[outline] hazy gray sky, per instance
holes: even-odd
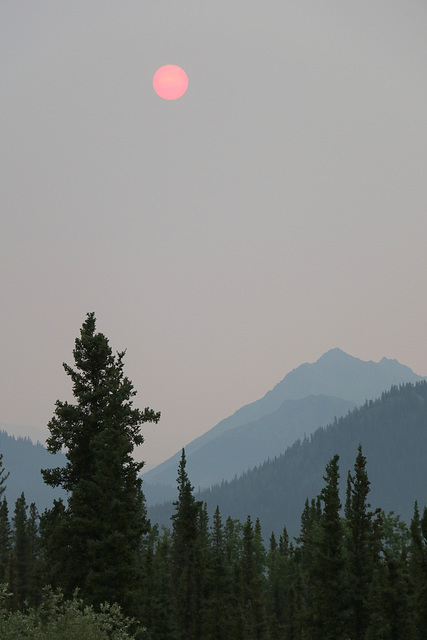
[[[145,427],[146,443],[138,454],[152,467],[246,403],[258,399],[290,370],[336,346],[361,359],[394,358],[427,376],[427,121],[427,4],[420,0],[214,0],[0,1],[1,209],[0,422],[44,427],[53,415],[55,399],[71,399],[71,386],[61,362],[73,363],[72,350],[86,313],[92,309],[115,351],[127,348],[126,371],[137,389],[136,405],[162,411],[161,423]],[[153,92],[152,77],[157,68],[167,63],[182,65],[189,77],[188,93],[177,101],[164,101]]]

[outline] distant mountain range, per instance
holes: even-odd
[[[385,358],[378,362],[360,360],[337,348],[329,351],[312,364],[306,363],[293,370],[260,399],[243,407],[186,446],[187,470],[195,488],[205,488],[225,480],[229,480],[269,458],[284,452],[296,440],[312,433],[320,426],[325,425],[344,415],[351,409],[379,396],[393,385],[409,382],[414,383],[424,379],[397,361]],[[176,491],[176,476],[181,452],[177,452],[174,456],[142,475],[148,504],[153,504],[174,498]]]
[[[18,425],[14,424],[4,423],[0,422],[0,431],[5,431],[8,435],[13,436],[16,438],[21,438],[25,439],[29,438],[35,445],[39,442],[44,445],[45,441],[49,434],[46,428],[46,430],[39,427]]]
[[[382,359],[379,363],[362,361],[349,355],[337,348],[325,353],[316,363],[302,365],[290,373],[261,399],[244,407],[186,446],[187,468],[191,481],[196,488],[206,488],[224,481],[230,481],[267,460],[271,460],[288,450],[299,439],[310,436],[320,426],[331,423],[368,399],[373,399],[392,386],[407,382],[416,382],[424,379],[394,360]],[[54,497],[65,496],[59,489],[54,490],[43,483],[40,469],[64,465],[66,460],[63,454],[50,455],[41,444],[33,444],[29,438],[11,437],[10,432],[18,436],[25,433],[25,428],[0,424],[0,451],[4,456],[4,467],[11,473],[7,483],[6,495],[11,510],[17,497],[24,491],[28,503],[35,502],[40,512],[51,505]],[[143,489],[149,505],[176,498],[176,478],[180,452],[143,476]],[[35,429],[34,440],[43,440],[44,433]],[[280,494],[283,488],[276,483],[272,492]],[[306,483],[303,479],[300,485],[305,492]],[[248,509],[244,500],[241,504],[243,510]],[[320,480],[324,469],[320,469]]]
[[[28,438],[14,437],[4,431],[0,431],[0,451],[3,455],[3,467],[10,475],[6,482],[6,496],[10,510],[13,510],[16,499],[24,492],[28,506],[34,501],[40,513],[46,508],[51,508],[54,498],[65,497],[65,493],[58,489],[54,489],[44,484],[40,469],[45,468],[50,468],[64,465],[66,461],[65,456],[61,453],[51,455],[41,443],[35,444]]]
[[[416,499],[421,509],[427,505],[427,381],[413,385],[409,384],[392,387],[389,392],[384,392],[378,400],[368,402],[326,427],[320,427],[308,438],[294,443],[286,452],[229,482],[225,482],[197,494],[196,499],[206,501],[211,517],[218,504],[223,520],[227,517],[244,521],[250,514],[253,521],[259,516],[264,536],[267,541],[272,531],[279,535],[285,525],[291,537],[299,535],[301,516],[305,501],[317,498],[324,484],[325,465],[335,454],[339,454],[341,500],[344,504],[347,471],[352,473],[359,443],[367,460],[367,472],[372,488],[367,500],[374,508],[381,507],[386,513],[393,511],[409,523]],[[170,517],[175,509],[171,503],[150,507],[148,513],[151,521],[170,527]]]

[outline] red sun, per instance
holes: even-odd
[[[153,80],[153,87],[157,94],[162,98],[168,100],[174,100],[181,97],[186,92],[188,85],[188,78],[186,73],[180,66],[169,64],[158,69],[154,75]]]

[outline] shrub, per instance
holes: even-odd
[[[145,629],[139,628],[136,636],[132,632],[137,624],[134,620],[124,617],[118,604],[102,604],[98,612],[93,606],[87,606],[78,596],[77,590],[72,600],[65,600],[61,592],[55,593],[49,586],[44,589],[41,605],[37,609],[31,608],[26,613],[8,611],[7,601],[10,595],[7,591],[7,585],[0,585],[0,639],[5,640],[59,640],[124,640],[132,640],[145,637]]]

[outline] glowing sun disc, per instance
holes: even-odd
[[[180,66],[169,64],[159,68],[154,75],[153,80],[153,88],[160,97],[167,100],[174,100],[181,97],[186,92],[188,85],[188,78],[186,73]]]

